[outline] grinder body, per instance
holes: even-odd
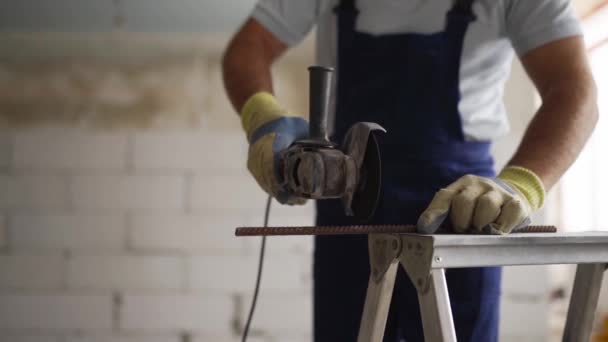
[[[385,131],[379,124],[363,122],[354,124],[347,133],[341,145],[328,140],[327,123],[331,90],[331,77],[333,69],[324,67],[314,66],[309,68],[310,76],[310,97],[309,138],[297,141],[279,155],[280,182],[283,188],[292,196],[319,200],[328,199],[341,199],[345,210],[346,215],[367,219],[373,214],[379,197],[381,171],[379,147],[374,134]]]

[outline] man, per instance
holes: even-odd
[[[289,116],[272,94],[271,65],[291,46],[296,45],[316,24],[319,65],[336,66],[337,74],[334,135],[339,141],[349,126],[358,121],[377,122],[389,130],[380,140],[383,168],[383,185],[380,203],[372,222],[391,224],[417,223],[422,232],[432,231],[448,217],[455,232],[483,232],[505,234],[526,223],[531,213],[542,206],[546,189],[550,189],[577,157],[597,121],[595,86],[587,62],[580,29],[567,0],[327,0],[306,1],[286,0],[260,0],[251,17],[234,37],[224,56],[224,79],[230,99],[239,112],[250,143],[248,167],[262,188],[283,203],[302,203],[301,199],[288,197],[281,189],[275,170],[275,154],[306,134],[306,121]],[[356,341],[369,272],[366,237],[318,237],[316,241],[314,260],[314,341]],[[497,268],[448,270],[447,277],[458,341],[497,341],[501,270]],[[542,98],[542,103],[510,164],[495,177],[489,142],[507,132],[508,126],[502,99],[503,88],[515,52],[520,59]],[[400,271],[391,305],[385,341],[424,341],[416,294],[408,278]],[[317,222],[321,225],[354,224],[358,222],[344,216],[338,202],[321,200],[317,205]]]

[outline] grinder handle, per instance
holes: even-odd
[[[329,103],[331,95],[331,88],[332,76],[334,69],[329,67],[317,66],[312,66],[308,68],[309,72],[309,105],[310,109],[309,122],[309,130],[310,140],[315,140],[324,143],[329,143],[327,128],[329,112]]]

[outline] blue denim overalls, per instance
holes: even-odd
[[[466,174],[494,177],[494,172],[489,142],[469,142],[464,140],[458,107],[460,98],[459,85],[460,62],[465,34],[470,23],[475,20],[472,8],[473,0],[458,0],[447,14],[445,31],[433,34],[402,34],[372,35],[356,31],[355,24],[358,12],[353,0],[344,0],[336,8],[338,27],[337,101],[335,123],[335,141],[340,141],[348,128],[357,121],[377,122],[388,130],[387,134],[379,137],[382,159],[382,191],[375,215],[368,223],[381,224],[415,224],[420,214],[430,202],[435,192]],[[316,240],[314,259],[314,333],[316,342],[356,342],[369,276],[369,266],[366,236],[318,236]],[[458,342],[497,342],[501,268],[478,268],[447,270],[447,278]],[[398,274],[387,325],[385,341],[395,342],[404,340],[408,342],[424,341],[416,290],[401,268]],[[345,216],[338,200],[317,202],[317,225],[338,225],[363,223]]]

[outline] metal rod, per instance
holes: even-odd
[[[417,232],[416,226],[412,225],[357,225],[353,226],[312,226],[290,227],[240,227],[236,229],[235,236],[266,236],[301,235],[347,235],[382,234],[408,234]],[[553,226],[530,226],[516,231],[518,233],[554,233],[558,230]]]
[[[331,93],[331,87],[333,68],[318,66],[312,66],[308,68],[309,72],[309,89],[310,93],[309,98],[310,113],[309,118],[309,134],[311,140],[317,140],[325,142],[329,142],[327,128],[329,112],[329,104]]]
[[[582,264],[577,267],[573,291],[571,297],[563,340],[565,342],[572,342],[589,341],[596,311],[604,272],[606,264]]]

